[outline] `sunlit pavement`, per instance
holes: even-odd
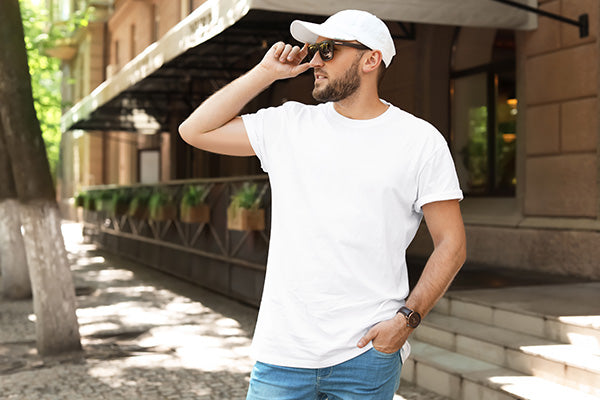
[[[0,399],[244,399],[253,362],[248,354],[257,310],[151,269],[97,250],[95,246],[82,243],[80,224],[64,223],[63,230],[78,296],[78,316],[84,352],[77,356],[43,359],[36,354],[33,310],[31,301],[0,301]],[[395,400],[437,400],[441,397],[403,383]]]

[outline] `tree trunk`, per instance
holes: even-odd
[[[15,186],[21,205],[21,220],[33,295],[33,303],[36,316],[37,351],[43,356],[81,350],[79,330],[76,314],[74,286],[60,228],[60,218],[52,180],[39,125],[33,104],[31,85],[18,0],[0,0],[0,11],[2,21],[0,28],[0,117],[3,125],[5,142],[11,163]]]
[[[16,198],[16,191],[13,180],[12,171],[4,143],[2,124],[0,122],[0,269],[2,277],[1,281],[0,294],[8,299],[22,299],[31,297],[31,288],[23,240],[21,232],[21,225],[19,215],[19,208]]]

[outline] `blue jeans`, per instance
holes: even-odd
[[[391,400],[399,385],[402,364],[400,355],[400,351],[389,354],[383,353],[372,348],[361,355],[337,365],[330,367],[317,369],[282,367],[259,362],[256,363],[251,374],[250,384],[246,400]]]

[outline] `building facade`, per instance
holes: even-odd
[[[531,6],[575,20],[587,14],[589,34],[581,36],[578,27],[543,16],[531,25],[532,12],[520,11],[489,1],[491,9],[478,9],[483,2],[456,2],[453,13],[430,12],[436,1],[424,1],[420,15],[401,10],[401,2],[390,1],[387,9],[378,9],[368,2],[351,2],[383,17],[395,38],[397,54],[381,85],[381,97],[435,125],[448,140],[465,194],[462,207],[468,238],[468,263],[595,278],[600,278],[600,169],[598,81],[600,4],[594,0],[555,0],[523,1]],[[281,3],[278,9],[269,9],[269,2],[224,0],[216,1],[121,0],[112,2],[63,2],[62,11],[90,5],[96,10],[90,24],[76,35],[72,56],[64,57],[63,70],[66,77],[63,94],[75,106],[65,111],[59,199],[66,214],[74,216],[70,202],[77,191],[90,186],[164,183],[180,179],[248,176],[262,173],[256,158],[239,158],[214,155],[191,148],[180,140],[176,127],[204,98],[257,63],[271,42],[291,39],[287,30],[290,20],[298,16],[320,21],[347,2],[318,7],[314,1]],[[278,82],[245,108],[246,112],[292,100],[311,102],[312,76],[307,74],[287,82]],[[433,249],[424,224],[409,251],[409,257],[424,259]]]

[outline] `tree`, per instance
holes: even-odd
[[[54,29],[48,30],[50,20],[48,12],[42,5],[34,6],[30,0],[21,0],[20,4],[29,68],[31,79],[34,104],[42,131],[51,172],[53,177],[56,177],[56,171],[59,158],[60,138],[61,140],[60,122],[62,101],[61,94],[61,81],[60,60],[47,56],[46,52],[61,33]],[[71,24],[75,26],[83,24],[77,20]]]
[[[74,286],[60,228],[60,217],[41,131],[33,104],[32,91],[25,47],[23,28],[18,0],[1,0],[0,13],[4,18],[0,27],[0,116],[4,131],[4,138],[11,164],[13,177],[18,198],[28,266],[33,295],[33,302],[36,319],[37,351],[43,356],[81,350],[80,338],[76,314]]]
[[[19,207],[16,199],[17,195],[12,174],[12,170],[4,142],[2,123],[0,123],[0,269],[2,277],[2,283],[1,292],[4,297],[11,299],[22,299],[31,297],[31,288],[25,252],[23,240],[20,228]]]

